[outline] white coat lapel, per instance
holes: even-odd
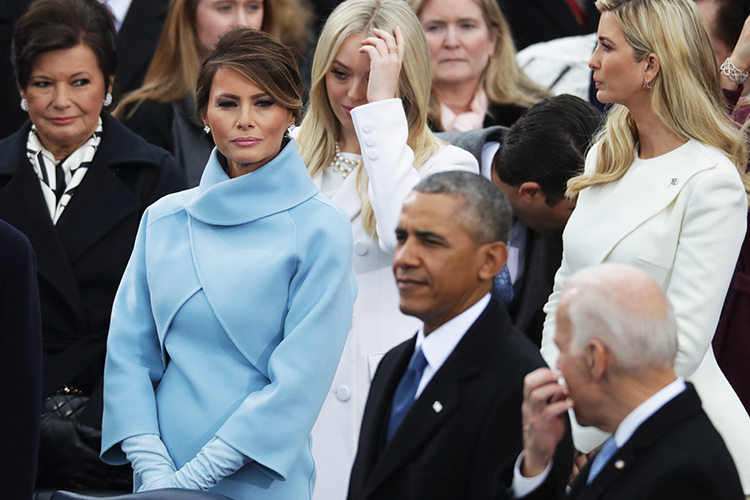
[[[361,204],[357,192],[356,171],[354,171],[345,178],[343,183],[331,198],[332,201],[346,211],[349,217],[350,221],[355,219],[361,212]],[[320,187],[322,175],[318,175],[315,179],[316,184]]]
[[[626,174],[622,178],[615,182],[585,190],[579,194],[578,206],[571,217],[565,231],[571,234],[585,234],[591,232],[594,227],[598,233],[586,241],[589,246],[571,251],[566,249],[565,255],[570,261],[571,268],[579,268],[603,262],[612,250],[619,242],[643,223],[663,210],[675,200],[690,179],[699,172],[715,167],[715,161],[705,148],[694,148],[706,157],[686,164],[680,160],[679,150],[686,145],[653,160],[637,160]],[[573,241],[566,241],[572,248],[577,244]],[[674,157],[674,161],[669,161],[669,156]],[[581,262],[573,262],[581,258]]]

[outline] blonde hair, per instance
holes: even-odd
[[[325,78],[341,45],[349,36],[363,34],[372,35],[372,29],[377,28],[392,33],[396,26],[400,27],[404,37],[405,50],[402,68],[399,77],[399,95],[402,101],[409,128],[407,144],[415,153],[414,167],[417,168],[436,152],[442,144],[426,125],[431,89],[431,71],[429,51],[424,33],[414,12],[401,0],[347,0],[336,8],[325,23],[319,38],[312,68],[312,81],[309,104],[297,140],[298,149],[312,177],[316,177],[334,159],[336,139],[339,135],[341,126],[332,109],[328,97]],[[362,208],[361,214],[363,225],[368,235],[376,237],[376,220],[368,194],[369,179],[361,161],[357,168],[357,189]]]
[[[481,80],[480,84],[487,94],[490,102],[502,104],[513,104],[523,107],[529,107],[552,94],[531,80],[516,63],[516,51],[509,26],[498,5],[497,0],[473,0],[481,9],[484,21],[487,26],[490,36],[496,37],[494,53],[487,66]],[[435,124],[440,124],[440,105],[435,97],[431,102],[431,110],[430,117]],[[430,0],[406,0],[418,16]]]
[[[126,110],[129,106],[127,117],[131,116],[144,100],[151,100],[162,103],[173,103],[194,92],[195,84],[201,62],[201,46],[196,33],[195,24],[197,8],[201,0],[171,0],[169,10],[160,39],[142,86],[124,97],[113,114],[118,118],[124,118]],[[305,25],[311,18],[311,12],[304,0],[263,0],[264,12],[261,30],[275,36],[283,43],[294,47],[304,52],[310,40],[310,34]]]
[[[597,0],[596,5],[601,12],[610,12],[619,25],[632,48],[634,59],[638,62],[642,61],[651,53],[655,54],[660,64],[659,72],[650,84],[651,105],[657,116],[667,128],[685,140],[692,139],[721,150],[735,165],[740,173],[746,192],[750,190],[750,180],[745,172],[748,160],[746,147],[742,135],[726,113],[726,106],[720,86],[715,60],[705,20],[692,0]],[[595,173],[580,175],[569,180],[566,195],[571,197],[588,187],[615,181],[625,174],[634,160],[639,139],[635,121],[626,106],[616,105],[610,111],[605,126],[593,141],[599,143]]]

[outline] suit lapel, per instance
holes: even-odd
[[[603,262],[620,241],[646,221],[660,212],[674,201],[691,177],[704,170],[712,168],[715,163],[706,152],[702,152],[706,158],[688,164],[660,160],[658,164],[641,164],[632,168],[619,180],[584,191],[579,196],[579,205],[585,204],[586,210],[575,210],[566,228],[572,234],[583,234],[590,233],[593,227],[597,230],[595,246],[588,244],[591,240],[587,239],[587,247],[578,251],[565,250],[571,268],[578,269]],[[608,213],[607,224],[602,224],[601,213]]]
[[[667,403],[639,426],[627,442],[620,448],[589,485],[585,485],[585,478],[589,476],[590,462],[583,470],[571,489],[569,499],[593,500],[604,496],[610,487],[616,486],[616,482],[634,466],[640,457],[656,444],[661,437],[673,427],[682,421],[691,417],[701,410],[700,400],[692,384],[686,382],[686,389]]]
[[[60,299],[70,302],[70,310],[77,311],[76,320],[77,327],[83,330],[85,321],[77,283],[65,249],[54,226],[40,187],[38,178],[25,154],[25,140],[29,127],[25,127],[19,135],[24,141],[22,146],[13,148],[14,152],[4,165],[16,170],[15,175],[0,192],[0,217],[26,235],[30,241],[35,252],[37,261],[37,270],[40,280],[45,282],[59,294]],[[5,169],[2,174],[11,173]]]
[[[357,194],[356,171],[354,171],[344,179],[344,181],[331,198],[334,203],[346,211],[349,217],[350,221],[354,220],[361,212],[361,203]],[[322,171],[313,180],[320,191],[322,184]]]
[[[496,303],[493,299],[482,314],[466,333],[454,350],[434,376],[414,403],[390,441],[377,459],[364,491],[364,497],[377,488],[391,475],[404,465],[419,448],[447,421],[460,404],[461,390],[461,381],[480,374],[486,350],[484,346],[488,335],[497,336],[509,331],[511,327],[509,319],[505,314],[505,321],[498,323]],[[414,351],[414,342],[402,356],[403,368],[396,373],[392,373],[379,401],[378,416],[381,422],[389,418],[392,397],[409,360]],[[483,325],[488,320],[501,327],[495,329],[486,329]]]
[[[98,151],[97,154],[81,184],[57,223],[57,231],[67,251],[70,262],[74,264],[81,256],[111,230],[133,213],[143,209],[141,202],[115,175],[105,163],[108,156],[105,152]]]

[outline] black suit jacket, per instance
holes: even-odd
[[[121,92],[129,92],[140,87],[146,74],[155,50],[158,44],[169,7],[169,0],[132,0],[131,4],[117,36],[118,68],[115,79],[117,89]]]
[[[4,497],[19,500],[31,500],[33,492],[36,472],[41,400],[41,325],[34,253],[27,238],[21,233],[0,219],[0,380],[5,380],[3,409],[0,413],[0,480]]]
[[[38,178],[26,155],[26,144],[31,123],[27,122],[17,133],[0,142],[0,216],[27,236],[37,256],[42,319],[44,364],[42,396],[47,396],[66,384],[71,384],[87,393],[92,392],[101,379],[112,302],[132,249],[141,216],[147,206],[166,194],[184,188],[184,179],[175,161],[167,152],[149,144],[104,112],[101,143],[85,177],[55,226],[43,198]],[[99,427],[101,418],[100,413],[89,424]]]
[[[742,500],[744,496],[737,471],[730,455],[722,439],[701,407],[701,402],[692,384],[688,383],[685,391],[674,398],[640,425],[628,441],[615,454],[590,484],[585,484],[589,474],[590,463],[582,470],[568,494],[567,499],[594,500],[662,500],[667,499],[694,500]],[[560,494],[545,484],[526,497],[528,500],[562,498]],[[505,468],[502,475],[505,485],[509,485],[512,471]]]
[[[413,405],[389,442],[384,443],[393,395],[414,351],[416,336],[389,351],[380,363],[372,383],[363,419],[358,448],[350,479],[348,500],[401,499],[489,499],[496,484],[495,476],[500,464],[507,460],[514,460],[522,448],[521,410],[523,379],[528,372],[545,365],[537,349],[513,326],[503,307],[493,298],[485,310],[471,327]],[[568,434],[559,447],[552,475],[559,480],[559,489],[563,489],[572,464],[572,443]]]
[[[498,0],[499,5],[511,28],[516,49],[520,50],[532,44],[563,37],[580,35],[595,32],[598,26],[599,13],[595,7],[595,0],[586,0],[586,26],[582,27],[579,23],[565,0]]]
[[[508,310],[514,323],[537,347],[541,347],[542,332],[545,315],[542,310],[552,292],[555,275],[561,264],[562,256],[562,233],[543,234],[527,228],[527,235],[525,253],[525,269],[521,279],[514,282],[514,298],[508,306]]]

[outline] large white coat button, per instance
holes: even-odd
[[[348,387],[346,386],[341,386],[336,390],[336,395],[339,400],[343,402],[348,401],[350,398],[350,391]]]
[[[364,123],[362,127],[363,132],[368,133],[372,132],[373,128],[373,126],[369,123]]]
[[[371,136],[369,136],[365,138],[365,145],[369,146],[371,147],[375,145],[376,143],[375,139]]]
[[[366,241],[359,240],[354,243],[354,251],[356,255],[363,256],[367,254],[369,250],[369,246]]]
[[[378,159],[378,155],[377,151],[373,150],[368,153],[368,158],[373,161]]]

